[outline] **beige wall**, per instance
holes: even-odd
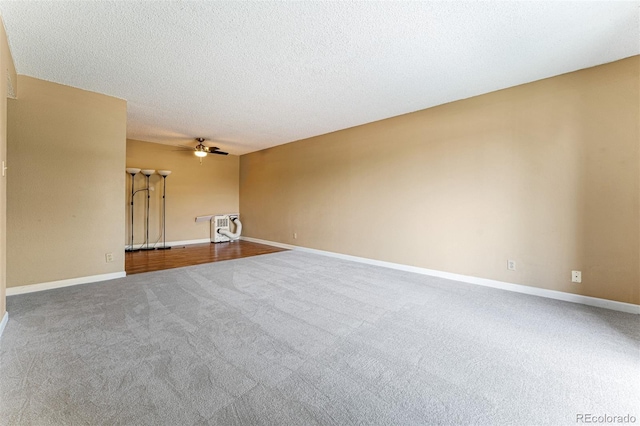
[[[208,222],[195,223],[195,217],[210,214],[237,213],[239,209],[239,157],[231,155],[226,156],[210,155],[202,160],[202,165],[192,151],[177,151],[176,147],[134,140],[127,140],[127,167],[158,170],[171,170],[172,174],[167,177],[166,232],[166,242],[208,239],[210,235]],[[161,239],[162,178],[157,174],[150,176],[150,185],[154,190],[150,192],[150,239],[151,245]],[[135,197],[134,214],[134,246],[142,244],[145,238],[144,219],[146,196],[145,192],[139,192]],[[130,215],[129,204],[131,188],[131,178],[123,169],[122,174],[126,177],[125,192],[126,228],[124,237],[125,245],[130,243]],[[145,177],[139,173],[135,178],[135,189],[144,188],[146,184]]]
[[[124,203],[126,132],[126,101],[25,76],[17,76],[21,94],[17,100],[8,100],[8,158],[12,168],[7,183],[8,212],[7,221],[7,286],[9,287],[124,271],[122,237],[124,230]],[[114,262],[105,262],[105,253],[114,253]]]
[[[246,236],[398,263],[632,303],[640,303],[639,132],[639,56],[608,64],[257,152],[240,157],[240,209]],[[582,270],[582,284],[571,284],[570,270]],[[507,259],[517,261],[517,271],[507,271]]]
[[[0,168],[3,160],[7,165],[7,96],[15,96],[17,89],[17,81],[15,69],[9,48],[2,18],[0,16]],[[7,179],[0,169],[0,322],[6,311],[6,300],[5,296],[6,290],[6,208],[6,183]]]

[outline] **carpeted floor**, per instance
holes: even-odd
[[[8,297],[9,322],[0,343],[0,424],[81,424],[182,425],[199,424],[242,425],[380,424],[575,425],[578,414],[634,416],[640,422],[640,316],[534,297],[298,252],[292,251],[139,275],[113,281]]]

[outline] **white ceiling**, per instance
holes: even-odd
[[[639,54],[640,2],[444,2],[150,2],[146,1],[112,2],[12,2],[1,0],[0,6],[18,73],[122,98],[128,101],[127,137],[162,143],[184,143],[200,136],[216,141],[216,145],[236,155],[385,118]]]

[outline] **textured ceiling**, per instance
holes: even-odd
[[[218,146],[236,155],[381,119],[639,54],[639,2],[230,2],[60,2],[1,2],[0,6],[18,73],[126,99],[128,103],[127,133],[130,138],[163,143],[184,143],[200,136],[214,140]]]

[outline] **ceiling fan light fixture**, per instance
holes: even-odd
[[[205,157],[207,156],[207,152],[205,151],[196,151],[194,152],[196,156],[201,157]]]

